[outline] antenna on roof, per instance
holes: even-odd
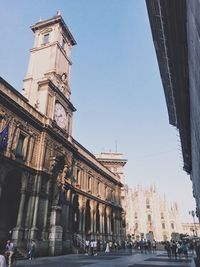
[[[115,140],[115,152],[117,152],[117,140]]]

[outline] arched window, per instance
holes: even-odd
[[[136,220],[138,218],[137,213],[138,212],[135,212],[134,217]]]
[[[43,43],[45,44],[49,43],[49,33],[45,33],[44,36]]]
[[[152,215],[148,214],[148,222],[151,222],[151,216]]]
[[[150,202],[148,198],[146,200],[146,208],[149,209],[150,207]]]
[[[164,214],[165,213],[161,212],[161,219],[164,219]]]

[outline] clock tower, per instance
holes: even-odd
[[[23,85],[23,95],[28,99],[29,103],[33,106],[40,112],[53,121],[55,121],[55,125],[65,131],[71,136],[72,116],[73,112],[76,110],[70,101],[70,69],[72,64],[71,59],[71,49],[76,43],[71,33],[59,12],[58,12],[52,19],[42,20],[33,25],[31,28],[35,36],[34,45],[30,52],[30,56],[27,74],[26,74]]]

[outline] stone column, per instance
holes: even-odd
[[[42,240],[44,241],[48,239],[48,233],[46,227],[47,229],[47,221],[48,215],[49,199],[49,195],[50,185],[51,183],[49,179],[47,182],[46,194],[45,198],[46,197],[44,201],[45,201],[44,207],[43,218],[43,223],[42,236]]]
[[[94,234],[93,230],[94,220],[94,209],[93,202],[94,201],[90,200],[90,211],[91,223],[90,227],[91,239],[93,239],[93,234]]]
[[[119,210],[117,213],[117,234],[119,239],[121,239],[120,234],[120,221]]]
[[[50,224],[51,224],[49,236],[49,252],[50,256],[54,256],[62,254],[62,238],[63,230],[61,225],[57,225],[56,223],[58,214],[61,213],[61,207],[59,206],[52,206],[51,217]]]
[[[93,200],[90,201],[91,205],[91,230],[92,238],[95,238],[96,232],[96,216],[95,218],[96,212],[96,202]]]
[[[85,217],[86,207],[86,199],[83,195],[83,199],[82,212],[82,236],[84,240],[86,238],[85,229],[85,219],[86,215]]]
[[[84,203],[83,196],[80,195],[79,198],[79,234],[82,234],[83,232],[82,226],[83,212],[83,207]]]
[[[70,194],[69,207],[69,221],[68,219],[69,223],[69,231],[72,233],[73,228],[72,225],[74,223],[73,218],[74,220],[73,215],[73,199],[75,194],[70,190]]]
[[[70,223],[69,222],[69,210],[70,194],[71,194],[70,189],[68,189],[65,195],[66,199],[66,204],[62,205],[61,218],[61,222],[63,229],[63,253],[65,254],[70,252],[71,246],[71,236],[69,228]]]
[[[24,229],[22,223],[25,215],[24,212],[25,202],[26,194],[26,190],[28,178],[28,174],[27,172],[23,172],[22,174],[21,181],[21,197],[20,202],[17,219],[17,223],[15,228],[13,230],[12,238],[16,244],[20,244],[21,240],[22,240],[23,234]]]
[[[106,207],[106,211],[107,223],[107,233],[109,240],[110,238],[111,230],[110,227],[111,229],[110,225],[111,227],[110,222],[110,208],[108,207]]]
[[[116,239],[119,239],[119,225],[118,216],[116,212],[115,217],[115,231]]]
[[[30,232],[30,239],[37,239],[37,234],[38,230],[37,225],[38,206],[39,206],[39,195],[41,184],[41,178],[42,180],[41,174],[40,174],[35,177],[35,181],[33,193],[33,197],[34,205],[33,209],[32,226]]]
[[[103,204],[99,204],[99,208],[100,218],[100,239],[103,240],[104,234],[105,233],[104,230],[104,205]]]
[[[68,233],[69,229],[69,214],[70,200],[71,191],[69,188],[68,191],[66,193],[66,230]]]

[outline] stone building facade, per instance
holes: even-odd
[[[125,184],[125,180],[124,167],[127,162],[126,158],[125,160],[122,153],[116,152],[102,152],[99,154],[95,155],[98,161],[100,162],[117,176],[118,176],[123,185]],[[122,214],[122,220],[121,235],[125,237],[126,235],[126,201],[125,190],[124,186],[122,187],[121,188],[121,205],[123,209]],[[111,194],[112,196],[112,191]]]
[[[175,201],[170,208],[168,204],[165,195],[162,199],[159,195],[157,190],[154,185],[147,188],[143,188],[142,186],[138,186],[133,188],[126,187],[126,195],[127,205],[126,214],[127,212],[126,221],[127,225],[126,229],[127,231],[127,235],[131,236],[137,239],[139,239],[143,237],[148,239],[153,237],[156,241],[171,240],[171,233],[182,233],[182,228],[180,220],[180,212],[178,206]]]
[[[24,82],[22,95],[3,79],[0,78],[0,186],[0,245],[4,244],[7,238],[11,238],[18,247],[26,248],[31,239],[37,240],[38,252],[42,255],[58,255],[72,251],[74,246],[80,244],[87,238],[101,240],[124,240],[123,233],[121,195],[122,182],[121,177],[110,170],[92,154],[72,137],[72,122],[73,114],[76,110],[70,100],[70,85],[71,49],[76,43],[72,35],[60,14],[56,14],[53,18],[39,22],[32,26],[35,37],[34,46],[30,51],[30,57],[28,69]]]
[[[162,0],[146,0],[147,7],[151,29],[159,67],[169,115],[169,120],[170,124],[176,127],[179,132],[182,150],[183,160],[183,168],[191,178],[193,189],[193,195],[196,201],[196,213],[200,221],[200,137],[200,89],[199,91],[200,81],[199,70],[200,66],[199,62],[200,48],[199,42],[200,36],[200,18],[199,14],[200,4],[199,0],[178,0],[174,1]]]
[[[182,223],[182,229],[183,229],[182,233],[190,236],[191,237],[200,237],[200,227],[199,223]]]

